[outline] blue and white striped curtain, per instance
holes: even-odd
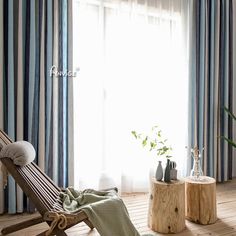
[[[190,66],[189,70],[190,80],[190,126],[189,145],[193,147],[197,145],[200,149],[205,148],[202,163],[203,168],[205,175],[214,177],[219,181],[226,181],[232,178],[232,147],[219,137],[223,135],[230,138],[234,138],[232,122],[223,109],[224,106],[228,107],[231,111],[235,111],[235,105],[234,100],[236,92],[234,88],[235,80],[235,75],[234,71],[235,63],[235,55],[233,55],[235,50],[235,18],[235,5],[236,1],[232,0],[191,0],[190,43]]]
[[[66,72],[72,69],[71,51],[72,7],[72,1],[68,0],[0,0],[0,128],[4,130],[13,140],[27,140],[32,143],[36,150],[37,154],[36,162],[59,186],[68,186],[68,119],[68,104],[71,86],[70,78],[63,76],[50,75],[50,68],[55,65],[58,71]],[[11,176],[8,177],[8,185],[4,191],[1,170],[0,173],[0,214],[7,210],[10,213],[22,212],[24,210],[23,201],[23,194],[21,190],[15,183]]]

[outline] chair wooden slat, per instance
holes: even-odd
[[[30,195],[25,194],[29,197],[30,199],[32,195],[33,195],[38,198],[39,201],[43,203],[43,205],[47,212],[48,211],[52,208],[51,207],[50,205],[46,200],[44,196],[43,196],[39,190],[32,182],[25,172],[22,171],[22,169],[20,169],[18,170],[21,176],[21,177],[25,182],[28,186],[28,187],[30,190]],[[21,186],[24,192],[24,186]],[[38,210],[37,204],[37,202],[35,205]]]
[[[43,181],[37,174],[36,172],[33,172],[30,166],[30,165],[26,166],[25,167],[25,171],[31,176],[32,180],[32,182],[34,182],[37,187],[42,191],[49,200],[50,202],[51,200],[51,204],[54,204],[55,200],[55,199],[58,195],[58,194],[56,195],[52,192],[50,190],[50,186],[47,186],[47,182]]]
[[[50,207],[51,209],[51,207],[54,203],[54,202],[53,198],[51,198],[41,184],[35,179],[34,180],[34,176],[29,173],[31,172],[28,172],[27,168],[25,168],[25,172],[24,172],[27,177],[28,177],[28,182],[29,180],[31,184],[36,187],[37,193],[38,191],[40,196],[41,195],[48,204]]]
[[[23,177],[20,171],[22,169],[16,166],[15,166],[11,159],[7,158],[1,158],[2,163],[4,164],[9,172],[19,185],[25,194],[32,200],[36,207],[39,211],[41,215],[44,215],[49,209],[49,208],[41,198],[36,194],[37,192],[38,191],[34,191],[34,187],[32,186],[30,182],[26,176]]]
[[[35,177],[48,191],[49,192],[55,197],[53,198],[57,197],[60,191],[58,191],[58,190],[53,187],[55,186],[51,184],[51,181],[50,183],[46,177],[45,179],[45,176],[38,172],[38,168],[37,170],[33,165],[30,165],[26,167],[26,168],[30,169],[29,170]]]
[[[44,174],[41,169],[34,163],[32,163],[32,167],[33,166],[38,170],[38,174],[39,173],[47,179],[50,184],[51,182],[51,184],[55,190],[55,191],[60,192],[61,190],[61,188],[59,188],[46,174],[45,176],[45,172]]]

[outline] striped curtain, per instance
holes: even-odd
[[[72,69],[71,39],[72,21],[72,1],[68,0],[0,0],[0,128],[4,130],[13,140],[26,140],[32,143],[35,148],[37,153],[37,157],[35,161],[59,186],[68,186],[68,168],[69,156],[68,133],[72,130],[68,125],[71,117],[68,117],[68,110],[72,85],[69,77],[63,75],[59,76],[54,74],[50,76],[50,70],[54,64],[57,71],[67,72]],[[0,214],[7,210],[10,214],[23,211],[24,207],[23,202],[24,198],[21,190],[15,183],[13,178],[9,175],[7,188],[3,188],[2,174],[0,169]]]
[[[235,64],[235,57],[234,52],[236,47],[234,19],[236,14],[235,7],[236,1],[230,0],[191,0],[190,41],[190,66],[189,70],[190,80],[190,113],[189,146],[194,147],[196,144],[201,150],[204,146],[204,152],[202,164],[205,175],[215,177],[219,182],[228,180],[232,178],[232,147],[219,137],[223,135],[230,138],[235,138],[233,130],[232,121],[223,109],[224,106],[228,107],[231,111],[235,111],[235,107],[234,100],[236,92],[235,88],[235,74],[234,70]]]

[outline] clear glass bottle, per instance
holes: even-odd
[[[193,167],[190,173],[190,177],[195,180],[197,181],[201,180],[202,176],[203,176],[203,172],[201,166],[201,156],[202,156],[198,149],[197,148],[196,146],[195,148],[191,150],[193,158]]]

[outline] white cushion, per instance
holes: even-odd
[[[7,145],[3,147],[0,153],[0,158],[4,158],[7,157],[12,159],[14,164],[17,165],[22,166],[26,165],[30,163],[35,159],[36,153],[34,148],[31,143],[30,143],[26,141],[18,141]]]

